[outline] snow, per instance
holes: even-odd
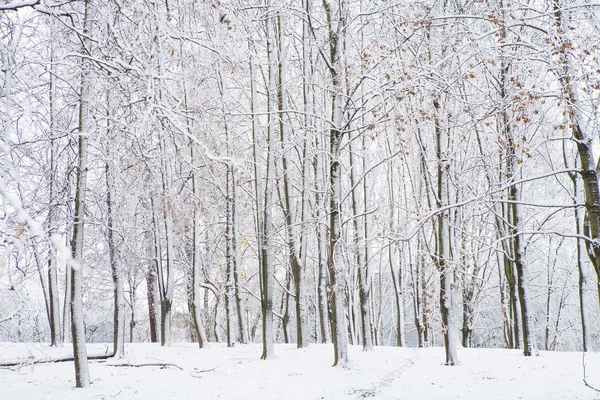
[[[390,400],[493,399],[561,400],[600,399],[600,394],[583,384],[582,353],[544,352],[538,357],[523,357],[518,350],[490,349],[460,349],[459,354],[461,365],[454,367],[443,366],[444,348],[415,349],[409,348],[377,347],[373,353],[362,352],[360,347],[350,346],[350,362],[347,368],[331,368],[333,353],[332,346],[311,344],[307,349],[297,350],[294,345],[275,345],[276,359],[260,361],[261,346],[257,344],[243,345],[228,348],[221,344],[211,343],[208,349],[199,349],[193,344],[176,344],[169,348],[162,348],[156,344],[127,344],[125,360],[90,361],[91,385],[89,389],[75,389],[73,362],[27,365],[0,369],[0,399],[176,399],[355,399],[373,398]],[[0,358],[4,360],[53,357],[70,354],[70,344],[58,349],[39,344],[0,343]],[[600,353],[589,353],[585,357],[587,382],[600,388]],[[134,367],[117,367],[113,364],[173,363],[182,368],[150,366]],[[90,344],[87,352],[95,354],[108,351],[111,346]]]

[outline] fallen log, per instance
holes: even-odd
[[[74,361],[74,356],[64,356],[62,357],[51,357],[41,358],[29,357],[25,359],[0,360],[0,367],[17,367],[24,366],[47,363],[53,363]],[[88,360],[104,360],[113,357],[113,353],[96,354],[88,355]]]

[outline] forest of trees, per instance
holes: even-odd
[[[600,126],[600,3],[581,0],[18,0],[0,2],[0,116],[0,341],[73,343],[78,386],[88,386],[86,342],[113,342],[115,356],[122,355],[128,342],[159,342],[166,347],[175,341],[243,343],[263,342],[263,359],[275,356],[274,343],[333,343],[335,366],[348,361],[348,345],[445,346],[447,365],[459,363],[458,346],[520,348],[526,356],[541,350],[598,350],[600,346],[600,190],[598,157]]]

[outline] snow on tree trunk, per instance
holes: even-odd
[[[600,304],[600,176],[599,172],[600,166],[594,147],[594,136],[598,135],[591,128],[594,122],[594,117],[589,117],[583,112],[584,107],[580,99],[580,80],[574,67],[578,61],[578,57],[581,53],[581,49],[575,48],[569,36],[569,27],[559,0],[553,0],[553,11],[557,32],[556,41],[553,45],[553,49],[558,51],[559,58],[558,69],[558,76],[563,95],[567,103],[567,117],[570,122],[571,132],[576,141],[581,167],[581,174],[583,181],[588,228],[587,232],[590,239],[587,243],[588,254],[596,272],[597,278],[598,299]],[[590,87],[585,87],[584,91],[589,91]]]
[[[451,262],[449,211],[443,208],[449,204],[448,183],[448,177],[450,166],[448,150],[449,139],[446,127],[441,126],[441,119],[439,115],[442,110],[438,100],[434,100],[435,113],[435,124],[437,153],[438,169],[437,167],[438,179],[437,189],[438,207],[443,210],[438,214],[438,222],[437,233],[438,237],[437,260],[440,277],[440,309],[443,328],[446,357],[446,365],[458,365],[457,339],[458,333],[456,322],[457,317],[455,309],[456,299],[456,285],[454,277],[455,272]]]
[[[87,355],[84,316],[83,312],[82,289],[83,237],[84,232],[88,163],[88,137],[91,133],[90,114],[90,90],[89,73],[90,63],[83,57],[81,63],[82,68],[79,104],[79,125],[77,182],[75,198],[75,209],[71,247],[73,261],[71,267],[71,294],[70,298],[71,316],[71,329],[76,381],[76,387],[84,388],[89,386],[90,380]],[[83,36],[82,42],[83,44],[82,53],[88,53],[91,42],[89,38],[91,26],[91,18],[90,14],[91,0],[85,0],[84,5]]]
[[[276,129],[276,120],[271,113],[268,119],[267,133],[268,137],[266,182],[264,190],[263,231],[264,235],[262,243],[261,288],[261,302],[263,322],[262,330],[263,338],[263,348],[262,359],[269,359],[274,357],[273,316],[273,291],[274,269],[273,238],[274,233],[273,218],[273,200],[275,180],[275,146],[277,134]],[[275,17],[271,16],[266,21],[267,29],[268,83],[268,111],[273,114],[277,108],[277,82],[276,75],[277,71],[276,62],[275,34],[276,30],[274,26],[276,22]]]
[[[56,92],[56,83],[55,46],[54,40],[51,45],[50,68],[52,72],[50,79],[50,91],[49,95],[50,105],[50,171],[49,196],[52,201],[57,198],[57,190],[56,175],[58,151],[58,124],[54,102],[57,97]],[[51,339],[51,346],[59,347],[63,343],[60,327],[60,313],[58,289],[58,267],[56,258],[51,252],[48,262],[48,290],[49,312]],[[55,233],[56,228],[54,223],[56,210],[57,206],[51,205],[48,212],[48,219],[49,235],[52,237]],[[51,22],[51,35],[54,39],[56,29],[55,27],[56,21]]]

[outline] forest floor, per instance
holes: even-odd
[[[582,353],[556,352],[543,352],[537,357],[523,357],[518,350],[490,349],[459,349],[460,365],[453,367],[444,366],[444,348],[415,349],[411,348],[377,347],[373,352],[362,352],[359,346],[350,346],[350,364],[344,368],[331,368],[333,353],[332,346],[311,344],[307,349],[296,350],[294,345],[276,345],[276,359],[260,361],[261,346],[257,344],[243,345],[228,348],[221,344],[211,343],[208,349],[199,349],[193,344],[176,344],[167,349],[155,344],[140,344],[126,345],[126,358],[119,360],[90,361],[91,386],[87,389],[74,389],[74,368],[72,362],[32,364],[31,360],[69,355],[70,343],[58,349],[38,344],[0,343],[0,360],[25,359],[23,364],[9,368],[0,368],[0,399],[125,399],[203,399],[258,399],[262,400],[289,399],[325,400],[334,399],[438,400],[445,399],[559,400],[600,399],[600,393],[585,386],[583,379]],[[586,376],[589,384],[600,389],[600,353],[590,353],[585,356]],[[89,353],[107,352],[110,346],[89,344]],[[168,367],[144,364],[175,364]]]

